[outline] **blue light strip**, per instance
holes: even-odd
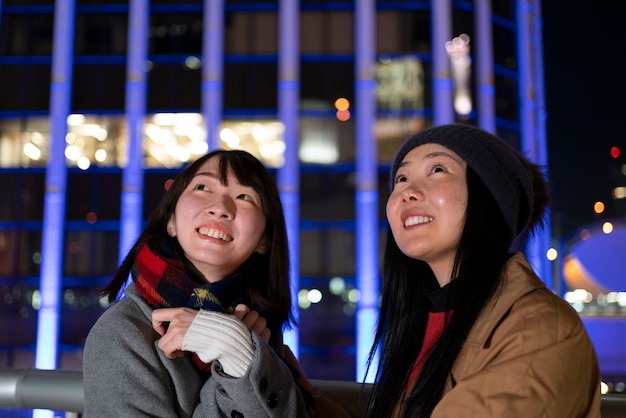
[[[495,89],[494,80],[493,43],[493,34],[491,18],[491,0],[475,0],[475,27],[477,31],[476,39],[470,41],[476,44],[476,64],[477,78],[478,126],[487,131],[496,134],[495,110]]]
[[[431,21],[432,39],[431,48],[432,54],[433,112],[433,125],[439,125],[455,122],[455,115],[453,101],[453,83],[451,79],[451,71],[449,58],[445,48],[445,43],[452,39],[451,8],[451,0],[431,0]]]
[[[374,332],[379,308],[378,304],[379,290],[378,245],[378,208],[377,149],[374,134],[374,126],[376,118],[376,109],[375,96],[376,84],[374,80],[376,37],[375,12],[375,2],[371,0],[356,1],[355,12],[355,82],[356,114],[355,128],[356,148],[356,191],[355,195],[356,219],[355,241],[356,245],[356,265],[357,287],[360,293],[360,299],[357,305],[356,316],[356,380],[372,382],[374,374],[365,376],[367,358],[374,339]],[[378,364],[373,364],[372,370],[376,370]]]
[[[533,0],[534,11],[533,15],[531,40],[533,45],[532,50],[533,55],[531,59],[533,64],[534,74],[536,106],[535,137],[538,152],[535,158],[537,163],[542,167],[548,167],[549,164],[547,146],[546,123],[547,112],[545,102],[545,94],[543,52],[541,0]],[[558,291],[560,287],[554,267],[559,264],[548,260],[546,252],[553,244],[551,225],[551,210],[548,210],[545,219],[545,227],[535,235],[535,238],[541,242],[541,251],[539,261],[541,264],[541,277],[546,283],[548,288],[552,290]],[[564,256],[564,253],[559,253],[559,257]],[[549,172],[545,172],[546,178]]]
[[[219,130],[222,118],[223,108],[223,89],[224,41],[224,0],[204,0],[203,25],[205,29],[203,33],[202,68],[202,80],[201,84],[202,98],[202,112],[204,120],[209,150],[220,148]]]
[[[59,340],[59,328],[61,305],[63,249],[67,171],[65,152],[65,137],[67,133],[67,118],[70,113],[72,79],[75,14],[75,0],[57,0],[55,6],[53,44],[53,55],[50,94],[50,142],[46,170],[46,189],[44,199],[44,206],[42,240],[42,260],[40,278],[40,307],[38,315],[35,367],[41,369],[55,369],[57,365]],[[33,417],[52,417],[54,412],[45,410],[34,410]]]
[[[146,106],[146,94],[147,86],[146,66],[148,45],[149,0],[131,0],[130,5],[128,33],[127,56],[125,112],[128,136],[127,141],[127,162],[122,174],[121,214],[120,223],[119,258],[121,262],[140,234],[143,216],[142,211],[144,176],[142,164],[143,156],[143,143]]]
[[[545,113],[542,64],[541,57],[541,48],[537,52],[538,45],[541,41],[540,28],[540,8],[538,2],[518,1],[516,10],[518,59],[519,65],[519,77],[520,135],[520,148],[525,155],[539,165],[544,167],[548,165],[545,129]],[[550,219],[546,218],[545,227],[528,240],[525,251],[530,263],[549,287],[553,287],[553,273],[551,264],[547,259],[546,255],[551,243],[551,236]]]
[[[285,161],[283,166],[277,172],[277,182],[284,210],[289,241],[290,263],[290,276],[292,304],[295,320],[298,321],[299,311],[297,294],[300,286],[299,279],[299,219],[299,201],[300,197],[299,182],[298,132],[300,84],[299,57],[299,0],[281,0],[279,7],[279,46],[278,105],[279,120],[284,126],[284,140],[286,147],[284,157]],[[284,341],[291,349],[297,358],[299,355],[299,333],[297,329],[285,331]]]

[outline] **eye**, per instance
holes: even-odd
[[[193,186],[193,190],[200,190],[202,191],[209,190],[209,187],[205,184],[199,183]]]
[[[254,202],[255,200],[253,196],[243,193],[245,194],[239,194],[237,197],[237,199],[245,200],[247,201]]]
[[[432,173],[436,173],[445,172],[447,171],[444,165],[440,164],[436,164],[432,167],[431,172]]]
[[[395,178],[394,184],[407,181],[407,180],[406,176],[399,174],[401,175],[397,175]]]

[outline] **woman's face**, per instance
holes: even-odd
[[[251,187],[241,185],[230,169],[227,174],[227,185],[221,183],[219,177],[219,157],[215,156],[206,161],[199,169],[179,198],[172,216],[167,225],[168,234],[177,238],[187,257],[210,283],[223,279],[232,273],[256,251],[265,252],[263,240],[266,222],[260,195]]]
[[[395,240],[400,250],[409,257],[427,262],[442,286],[450,281],[450,275],[464,224],[468,198],[466,175],[467,165],[457,154],[444,146],[430,143],[419,146],[410,151],[402,161],[394,179],[394,187],[387,202],[386,213]]]

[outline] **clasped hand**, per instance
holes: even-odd
[[[152,313],[152,325],[154,330],[161,335],[157,345],[164,352],[165,356],[172,359],[184,356],[182,347],[185,336],[189,328],[199,311],[189,308],[165,308],[155,309]],[[258,334],[265,342],[269,341],[271,333],[264,318],[244,304],[240,304],[235,307],[233,315],[242,322],[249,330]]]

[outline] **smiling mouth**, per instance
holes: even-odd
[[[435,219],[431,216],[414,216],[407,218],[404,223],[404,226],[407,227],[414,225],[428,223],[433,221]]]
[[[198,228],[197,231],[202,235],[221,240],[227,242],[233,241],[233,238],[231,236],[220,230],[211,228]]]

